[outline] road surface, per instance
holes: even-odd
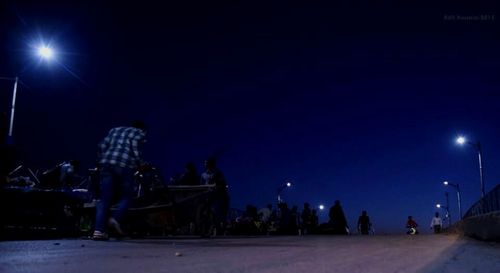
[[[284,272],[288,273],[341,272],[381,272],[385,273],[396,272],[487,272],[496,273],[500,272],[500,244],[483,242],[454,235],[419,235],[415,236],[393,235],[363,236],[315,236],[265,237],[245,238],[237,237],[209,239],[149,239],[99,242],[79,239],[35,241],[16,241],[0,242],[0,272],[5,273],[16,272],[87,273],[110,272],[124,273],[157,272],[239,272]]]

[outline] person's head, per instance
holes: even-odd
[[[439,212],[435,212],[435,217],[439,217]]]
[[[306,202],[305,204],[304,202],[304,208],[310,208],[310,204]]]
[[[412,216],[408,216],[408,220],[412,220]]]
[[[206,170],[212,171],[215,170],[216,166],[216,159],[212,157],[205,160],[205,166]]]
[[[362,216],[367,216],[367,211],[365,210],[362,211]]]
[[[142,120],[133,120],[131,124],[132,127],[139,129],[143,131],[146,131],[146,126],[144,121]]]
[[[335,206],[340,206],[340,201],[339,200],[335,200],[335,204],[334,202]]]

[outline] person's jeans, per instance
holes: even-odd
[[[97,203],[96,212],[96,220],[95,229],[104,233],[107,229],[107,224],[110,214],[110,208],[113,204],[114,197],[118,195],[119,197],[118,209],[111,216],[119,222],[127,211],[134,193],[134,169],[126,168],[115,165],[106,164],[101,166],[100,171],[100,198]]]

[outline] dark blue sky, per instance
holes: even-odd
[[[1,5],[1,53],[0,76],[19,76],[28,87],[20,86],[14,134],[20,161],[35,168],[49,168],[64,159],[79,158],[85,167],[93,167],[96,145],[111,127],[128,123],[130,119],[143,118],[149,125],[146,159],[161,168],[167,178],[181,171],[186,161],[196,161],[200,172],[203,159],[215,153],[230,185],[232,207],[242,208],[249,203],[262,206],[275,200],[275,189],[286,179],[294,180],[294,186],[285,192],[284,199],[301,207],[303,202],[330,205],[337,199],[341,200],[352,227],[362,209],[368,210],[376,229],[383,231],[401,231],[407,216],[412,214],[423,227],[429,224],[436,202],[445,202],[443,180],[459,183],[463,189],[463,203],[465,210],[479,198],[479,174],[476,155],[472,149],[454,145],[453,140],[459,133],[481,142],[484,147],[486,189],[492,189],[500,175],[499,112],[500,32],[496,7],[486,2],[472,6],[454,0],[447,4],[421,5],[372,4],[359,7],[335,3],[327,5],[286,2],[259,5],[194,3],[175,4],[71,3],[14,1]],[[60,50],[57,63],[46,64],[35,61],[29,46],[41,37]],[[8,111],[12,84],[0,81],[2,111]],[[450,188],[452,216],[457,217],[455,193]],[[453,19],[448,16],[483,16],[483,20]]]

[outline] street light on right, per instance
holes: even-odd
[[[455,188],[457,192],[457,197],[458,207],[460,218],[461,220],[462,218],[461,201],[461,197],[459,185],[457,182],[457,184],[449,183],[448,181],[444,181],[443,184],[446,186],[450,186]]]
[[[480,180],[481,194],[481,198],[483,198],[485,194],[484,177],[483,169],[482,156],[482,152],[481,145],[479,141],[475,142],[468,141],[465,136],[458,136],[456,140],[457,144],[462,146],[466,144],[467,144],[471,146],[477,151],[478,155],[479,162]]]

